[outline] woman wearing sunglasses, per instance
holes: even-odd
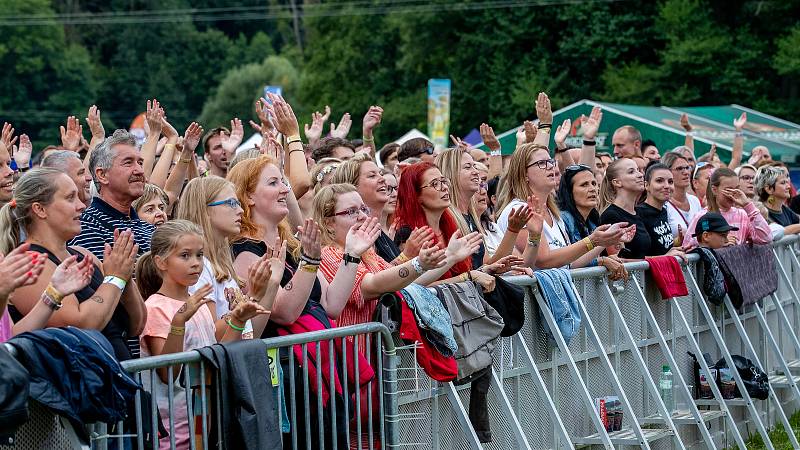
[[[390,238],[394,239],[395,232],[394,223],[394,216],[397,205],[397,200],[398,178],[392,170],[382,169],[381,173],[386,183],[387,193],[389,200],[383,210],[380,221],[383,232],[387,234]]]
[[[701,201],[691,193],[691,183],[692,167],[689,161],[680,152],[672,151],[666,153],[662,158],[662,163],[671,169],[674,183],[674,192],[666,204],[667,212],[673,236],[677,245],[681,245],[689,227],[689,225],[702,209]]]
[[[600,226],[579,242],[573,243],[568,236],[565,225],[554,199],[554,192],[557,187],[555,168],[556,162],[551,157],[547,147],[536,144],[523,144],[516,149],[510,160],[508,170],[499,182],[498,206],[499,214],[497,222],[501,232],[520,231],[513,228],[509,217],[523,206],[527,204],[533,214],[523,227],[527,227],[527,233],[519,233],[516,238],[515,247],[525,260],[526,265],[543,269],[568,266],[583,267],[599,256],[603,249],[618,244],[624,233],[623,229],[609,230],[610,226]]]
[[[558,204],[568,237],[571,243],[579,242],[589,236],[599,225],[600,217],[597,210],[599,189],[593,170],[589,166],[583,165],[571,165],[566,167],[558,192]],[[627,277],[627,272],[622,263],[614,256],[599,256],[588,265],[599,265],[607,268],[613,280]]]
[[[693,171],[692,178],[692,188],[695,194],[698,198],[703,206],[706,206],[707,190],[709,179],[715,168],[711,163],[702,161],[698,162]]]
[[[211,285],[211,292],[208,297],[214,301],[216,315],[215,320],[223,319],[233,311],[241,302],[250,300],[241,292],[240,285],[241,281],[234,269],[229,240],[235,238],[240,232],[241,215],[243,211],[235,193],[233,184],[222,178],[213,176],[192,179],[185,187],[176,211],[176,218],[189,221],[200,226],[204,236],[203,257],[203,268],[197,283],[189,288],[190,295],[207,285]],[[260,336],[267,322],[266,316],[246,321],[242,334],[243,338],[251,338],[255,335]],[[257,284],[267,286],[261,280],[254,277],[249,284]],[[157,292],[158,286],[151,286]],[[149,287],[143,285],[145,292]],[[259,298],[261,302],[267,299]]]

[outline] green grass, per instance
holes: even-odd
[[[782,425],[778,425],[769,435],[775,449],[791,449],[792,447],[789,438]],[[766,448],[760,435],[756,433],[747,443],[747,450],[757,450],[766,449]],[[800,411],[799,411],[790,417],[789,421],[797,439],[800,441]]]

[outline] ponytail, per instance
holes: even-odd
[[[6,255],[20,244],[20,228],[11,203],[6,203],[0,210],[0,253]]]
[[[146,300],[160,289],[163,280],[154,262],[152,252],[147,252],[138,258],[135,269],[136,284],[143,299]]]

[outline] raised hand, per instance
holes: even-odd
[[[244,133],[242,122],[239,118],[234,118],[231,122],[231,131],[229,135],[224,133],[220,135],[221,139],[221,144],[228,155],[229,154],[233,154],[241,143],[243,139]]]
[[[243,323],[259,315],[266,315],[272,313],[261,305],[252,301],[245,301],[238,304],[231,313],[231,319],[240,323]]]
[[[195,122],[192,122],[185,131],[183,139],[183,144],[184,150],[194,152],[200,140],[204,130],[200,125]]]
[[[407,240],[403,249],[403,253],[406,257],[411,258],[419,255],[420,250],[424,244],[434,238],[434,231],[428,226],[414,229]]]
[[[62,146],[66,149],[74,151],[78,151],[81,145],[82,133],[82,127],[80,124],[78,119],[74,116],[68,116],[65,129],[64,125],[60,127]]]
[[[493,151],[500,151],[501,147],[500,143],[495,134],[492,127],[486,124],[487,123],[482,123],[479,129],[482,140],[486,147]]]
[[[527,120],[523,122],[523,127],[525,139],[525,143],[533,143],[537,135],[538,131],[537,127],[535,125],[532,121]]]
[[[565,142],[568,135],[571,130],[571,120],[568,118],[563,121],[563,122],[556,130],[554,136],[554,141],[558,149],[566,148]]]
[[[97,141],[101,141],[105,139],[105,133],[103,125],[100,116],[100,110],[96,105],[92,105],[89,109],[85,120],[89,127],[92,138]]]
[[[35,283],[44,268],[44,262],[48,259],[45,255],[35,252],[28,251],[30,244],[24,243],[19,246],[4,256],[0,254],[0,299],[6,299],[17,288]]]
[[[712,143],[711,146],[709,153],[709,163],[713,163],[713,162],[715,159],[717,148],[715,143]]]
[[[250,296],[257,300],[259,300],[263,298],[266,292],[269,281],[271,277],[270,254],[264,254],[259,260],[252,264],[248,269],[248,283],[250,291],[249,292]]]
[[[174,144],[177,140],[179,136],[177,131],[167,120],[166,116],[162,116],[162,123],[161,132],[166,139],[167,137],[167,142]]]
[[[468,150],[470,147],[470,145],[462,140],[462,139],[451,134],[450,137],[452,143],[453,143],[454,147],[458,149],[459,148],[463,150]]]
[[[274,129],[269,117],[269,109],[267,106],[268,103],[266,99],[260,98],[255,101],[254,108],[260,123],[257,124],[251,120],[249,122],[252,128],[261,134],[262,138],[268,136],[272,136],[274,133]]]
[[[312,219],[306,218],[303,225],[296,227],[299,235],[302,252],[307,256],[314,259],[319,259],[321,256],[321,247],[319,227],[317,225]]]
[[[91,257],[84,257],[79,263],[77,255],[73,255],[60,263],[54,272],[50,281],[54,288],[60,293],[65,296],[71,295],[87,286],[91,280],[95,267]]]
[[[687,132],[691,132],[693,128],[686,113],[685,113],[681,115],[680,120],[680,124],[683,129]]]
[[[742,113],[739,117],[734,119],[733,122],[734,128],[735,126],[736,131],[741,132],[744,128],[747,122],[747,116],[746,112],[742,112]]]
[[[105,244],[104,255],[102,266],[104,276],[115,276],[128,282],[132,274],[138,252],[138,244],[135,243],[132,231],[129,229],[122,231],[115,229],[114,234],[114,245]]]
[[[214,300],[206,297],[213,291],[211,284],[205,284],[194,292],[184,304],[178,310],[173,317],[172,323],[182,327],[203,305],[213,302]]]
[[[478,251],[483,240],[483,239],[479,232],[474,232],[462,237],[461,231],[456,231],[451,237],[445,252],[449,260],[454,263],[465,259]]]
[[[14,135],[15,130],[10,123],[5,122],[2,129],[2,133],[0,133],[0,144],[4,145],[10,153],[12,146],[16,141],[17,139]]]
[[[748,204],[750,200],[740,189],[732,188],[722,190],[722,194],[731,200],[738,207],[742,208]]]
[[[285,267],[287,248],[287,242],[278,237],[276,240],[275,245],[271,248],[267,254],[268,254],[271,273],[270,282],[279,282],[282,278]]]
[[[299,135],[299,126],[294,112],[291,106],[281,97],[274,94],[269,94],[269,96],[272,101],[272,107],[271,112],[274,113],[275,125],[276,129],[286,137]]]
[[[362,123],[363,132],[365,136],[370,137],[374,128],[380,124],[382,119],[383,109],[379,106],[370,106],[369,110],[365,115]]]
[[[442,267],[446,264],[446,258],[447,260],[445,249],[441,248],[432,241],[434,240],[430,240],[423,243],[423,248],[421,248],[418,256],[421,267],[425,270],[430,270]]]
[[[354,224],[348,232],[345,240],[344,253],[356,256],[359,256],[371,248],[380,235],[381,229],[378,219],[371,217],[360,223]]]
[[[330,125],[330,133],[332,137],[340,138],[345,139],[347,136],[352,125],[352,121],[349,113],[345,113],[340,120],[338,126],[335,126],[332,122]]]
[[[311,144],[316,143],[321,137],[324,125],[323,115],[317,111],[312,114],[312,122],[311,126],[304,124],[304,133],[310,145]],[[330,111],[329,107],[326,106],[327,110]]]
[[[544,209],[545,207],[535,194],[527,197],[527,205],[530,213],[530,217],[527,222],[528,234],[539,235],[542,233],[544,220]]]
[[[518,233],[528,222],[532,217],[533,213],[528,205],[523,205],[518,208],[513,209],[509,215],[508,220],[508,232]]]
[[[161,134],[162,130],[164,115],[164,111],[157,100],[153,99],[147,101],[145,116],[146,125],[148,130],[147,135],[157,137]]]
[[[28,168],[33,150],[31,141],[27,134],[23,134],[19,136],[19,145],[17,150],[12,155],[18,167],[22,168],[23,167]]]
[[[538,120],[540,124],[553,124],[553,117],[551,105],[550,100],[546,93],[540,92],[535,102],[535,106]]]
[[[601,108],[596,106],[597,107],[593,107],[589,117],[583,116],[582,115],[581,128],[584,140],[594,140],[599,129],[602,119],[602,112]]]

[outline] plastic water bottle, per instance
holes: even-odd
[[[673,375],[668,365],[662,365],[662,372],[659,379],[659,389],[661,398],[665,405],[667,410],[672,413],[674,409],[673,384]]]

